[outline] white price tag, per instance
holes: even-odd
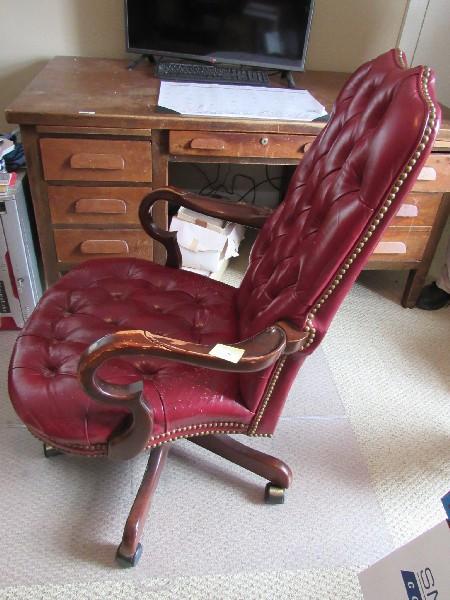
[[[245,350],[231,346],[220,344],[216,344],[209,352],[210,355],[220,358],[233,363],[238,363],[241,358],[245,352]]]

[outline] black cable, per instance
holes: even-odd
[[[274,179],[282,179],[282,177],[272,178],[269,173],[269,165],[265,165],[266,180],[276,191],[280,192],[281,188],[281,186],[277,186],[273,183]]]
[[[234,193],[234,191],[236,186],[235,181],[236,183],[237,178],[249,179],[252,185],[256,184],[255,183],[255,179],[252,177],[243,173],[238,173],[234,175],[232,181],[232,188]]]
[[[239,177],[245,179],[250,180],[251,188],[249,189],[251,189],[255,186],[256,182],[254,178],[248,175],[242,173],[238,173],[233,176],[232,183],[233,194],[235,194],[236,185],[236,181]],[[236,200],[239,201],[239,200],[240,199]]]
[[[211,182],[209,176],[201,166],[196,163],[190,163],[190,166],[198,170],[203,176],[207,182],[206,186],[204,187],[208,187],[209,186]]]
[[[237,201],[240,201],[239,195],[235,192],[236,188],[237,187],[236,182],[238,178],[246,179],[250,181],[250,186],[249,190],[253,189],[256,184],[256,180],[252,177],[243,173],[236,173],[233,177],[232,182],[232,186],[233,194],[236,194],[238,197]],[[254,197],[253,202],[255,199]]]
[[[223,178],[223,182],[219,187],[218,189],[223,188],[225,192],[229,195],[233,195],[234,191],[232,186],[231,190],[227,187],[226,183],[230,173],[231,169],[231,165],[232,164],[228,163],[226,165],[227,167],[225,176]]]
[[[222,191],[229,196],[237,196],[236,201],[242,201],[251,194],[253,194],[250,204],[255,204],[256,200],[256,190],[263,184],[268,183],[274,189],[279,192],[281,191],[281,183],[278,186],[276,182],[283,182],[283,176],[272,177],[269,171],[269,165],[265,165],[265,179],[257,183],[255,178],[249,175],[242,173],[237,173],[233,175],[230,186],[227,185],[227,179],[230,175],[231,167],[231,163],[226,163],[227,167],[226,173],[221,173],[222,162],[216,165],[216,172],[212,179],[203,168],[195,163],[190,163],[190,166],[198,170],[206,181],[206,184],[200,189],[199,194],[204,195],[218,194]],[[247,191],[240,195],[236,193],[237,182],[239,178],[245,179],[251,182],[251,186]],[[217,184],[219,179],[223,180]],[[233,201],[235,199],[228,198]]]
[[[227,172],[223,175],[222,176],[222,182],[217,185],[211,186],[206,186],[211,188],[209,192],[206,192],[210,195],[212,193],[218,193],[222,188],[224,192],[228,195],[232,195],[234,194],[233,187],[231,190],[227,187],[226,182],[227,179],[229,175],[231,169],[231,165],[227,162]]]
[[[253,200],[251,203],[254,204],[256,199],[256,188],[268,182],[264,180],[257,183],[249,190],[239,198],[239,201],[243,201],[244,199],[248,194],[252,192],[254,193]],[[273,180],[279,179],[280,181],[283,177],[277,177],[272,179],[275,179]]]
[[[206,195],[208,195],[207,194],[206,190],[213,187],[219,179],[220,175],[221,165],[220,163],[216,165],[217,171],[216,169],[216,174],[212,182],[211,180],[210,180],[203,171],[202,171],[204,175],[207,179],[208,183],[200,189],[199,194]]]

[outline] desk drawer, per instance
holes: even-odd
[[[126,187],[48,186],[48,195],[52,224],[97,224],[101,225],[122,224],[139,224],[138,209],[143,198],[151,191],[151,187]]]
[[[424,227],[416,229],[412,228],[388,227],[381,238],[369,260],[370,261],[402,262],[415,261],[419,262],[422,258],[431,232],[431,227]]]
[[[94,229],[54,229],[57,257],[59,262],[68,263],[77,263],[85,260],[98,258],[131,257],[137,257],[152,260],[152,242],[150,237],[140,230],[126,230],[122,229],[116,230]]]
[[[424,167],[419,174],[418,178],[413,187],[413,191],[444,192],[450,190],[450,154],[438,153],[432,153],[427,160]]]
[[[413,192],[409,194],[397,213],[390,223],[389,227],[397,227],[432,226],[443,195],[439,193],[417,193]]]
[[[44,175],[45,180],[102,181],[150,182],[152,177],[151,150],[151,145],[149,141],[63,138],[41,138],[40,143]]]
[[[188,131],[171,131],[169,135],[169,150],[171,154],[178,155],[208,156],[282,158],[301,158],[307,150],[309,145],[314,141],[315,136],[247,133]]]

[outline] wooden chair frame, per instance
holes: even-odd
[[[104,337],[91,345],[81,356],[78,370],[80,381],[87,394],[96,401],[115,406],[125,406],[130,410],[132,417],[130,426],[125,431],[112,436],[108,442],[108,457],[120,459],[130,459],[145,449],[153,428],[153,416],[142,395],[143,387],[141,382],[122,386],[106,383],[98,377],[97,370],[106,361],[113,357],[128,355],[148,355],[166,360],[176,361],[210,369],[242,373],[260,371],[274,364],[282,354],[290,354],[298,351],[308,336],[287,322],[281,321],[251,337],[232,345],[245,352],[237,364],[211,355],[212,345],[197,344],[157,335],[144,330],[121,331]],[[142,226],[151,237],[164,245],[167,253],[166,267],[181,268],[181,254],[176,237],[176,233],[163,230],[156,226],[152,218],[152,211],[156,202],[163,200],[215,217],[260,229],[272,211],[268,208],[239,203],[229,203],[187,192],[171,187],[156,189],[142,201],[139,211]],[[279,459],[250,448],[226,435],[207,435],[200,437],[194,433],[188,439],[200,446],[267,479],[265,498],[267,503],[278,504],[284,502],[284,491],[292,482],[292,473],[289,467]],[[153,496],[169,450],[168,443],[152,448],[144,476],[125,526],[122,541],[117,552],[117,560],[124,566],[133,566],[137,564],[142,552],[140,541]]]

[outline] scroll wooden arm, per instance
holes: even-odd
[[[206,215],[257,228],[261,227],[273,211],[266,207],[259,207],[240,202],[234,203],[226,202],[178,189],[174,187],[163,187],[155,190],[145,197],[139,208],[139,217],[143,228],[150,236],[164,245],[167,252],[166,266],[178,268],[181,266],[181,253],[176,238],[176,232],[168,232],[156,226],[152,219],[152,207],[157,201],[164,200],[196,211]]]
[[[216,370],[245,373],[262,370],[270,366],[284,353],[291,353],[295,350],[291,333],[286,333],[283,321],[252,337],[232,345],[224,345],[225,349],[231,349],[231,353],[244,351],[236,363],[211,353],[214,348],[217,352],[217,345],[206,345],[160,336],[144,330],[121,331],[104,337],[93,343],[81,356],[78,369],[79,379],[86,393],[94,399],[107,405],[126,407],[132,413],[132,423],[127,430],[111,438],[108,445],[108,457],[127,459],[136,455],[146,447],[153,428],[153,419],[151,411],[143,399],[143,387],[142,382],[125,385],[110,384],[100,379],[96,370],[106,361],[116,356],[133,355],[147,355]]]

